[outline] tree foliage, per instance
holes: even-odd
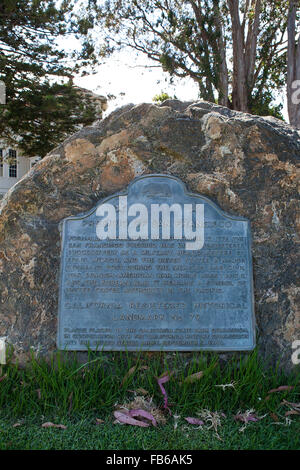
[[[167,92],[161,91],[161,93],[157,94],[153,97],[153,101],[159,103],[161,103],[167,100],[172,99],[177,99],[176,96],[173,97],[168,94]]]
[[[171,76],[190,77],[198,84],[200,97],[239,110],[251,112],[255,110],[280,116],[280,109],[272,104],[273,92],[285,85],[286,75],[286,37],[288,6],[288,0],[111,0],[101,2],[93,1],[95,19],[106,33],[106,53],[126,47],[135,49],[161,65]]]
[[[72,2],[63,0],[58,7],[58,2],[51,0],[1,0],[0,7],[0,79],[6,84],[6,105],[0,105],[0,137],[6,138],[11,145],[16,144],[27,156],[38,155],[43,156],[55,145],[68,134],[76,130],[79,124],[89,124],[95,120],[95,105],[89,100],[83,97],[67,82],[76,72],[96,63],[93,44],[90,40],[89,33],[93,25],[86,16],[80,18]],[[71,52],[66,52],[65,43],[71,45]]]

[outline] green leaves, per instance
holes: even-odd
[[[68,135],[75,131],[79,124],[88,125],[96,119],[96,108],[92,101],[85,98],[69,84],[64,84],[74,73],[84,66],[86,71],[97,62],[93,43],[88,35],[94,23],[92,16],[80,20],[72,2],[63,1],[59,7],[54,0],[2,0],[0,7],[0,79],[6,84],[7,96],[7,104],[0,107],[0,135],[11,144],[17,144],[27,157],[37,155],[43,156]],[[75,48],[67,53],[62,42],[62,38],[74,38],[80,39],[75,42]],[[60,77],[60,84],[55,82]]]
[[[234,25],[229,10],[229,0],[187,0],[183,2],[178,0],[122,0],[112,0],[97,7],[97,26],[101,28],[105,43],[112,46],[106,50],[108,56],[114,51],[128,46],[144,54],[149,58],[161,65],[163,70],[172,76],[183,77],[190,77],[198,84],[200,97],[239,110],[238,101],[245,102],[246,109],[255,114],[269,114],[281,117],[280,109],[273,105],[276,94],[282,87],[286,80],[286,52],[284,48],[288,4],[287,0],[264,0],[261,4],[258,21],[258,33],[254,27],[256,11],[256,2],[252,1],[247,2],[235,0],[234,4],[238,5],[239,24]],[[241,38],[236,42],[242,45],[242,57],[238,64],[233,56],[234,32],[238,27]],[[244,72],[246,85],[243,100],[234,100],[238,93],[240,78],[239,73],[244,63],[248,65]]]
[[[51,84],[48,82],[40,83],[33,83],[21,78],[14,85],[8,96],[8,106],[0,108],[0,117],[3,116],[0,120],[0,134],[13,144],[15,144],[22,148],[26,156],[31,156],[38,155],[43,156],[47,153],[69,134],[75,131],[78,125],[89,125],[95,120],[96,110],[96,106],[70,85]],[[21,136],[21,140],[14,140],[16,136]]]

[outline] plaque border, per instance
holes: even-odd
[[[97,202],[93,208],[86,212],[82,212],[76,215],[66,217],[59,222],[58,227],[60,234],[60,240],[61,244],[60,251],[60,258],[58,304],[57,327],[56,344],[58,349],[64,351],[70,351],[87,352],[88,348],[84,349],[70,348],[68,349],[60,347],[60,336],[62,289],[62,258],[64,245],[65,233],[64,227],[69,220],[81,220],[87,218],[95,212],[99,206],[114,198],[128,195],[130,188],[138,181],[143,179],[159,177],[160,178],[172,179],[179,183],[182,188],[185,195],[202,199],[211,206],[222,216],[228,219],[247,223],[247,228],[248,242],[247,253],[249,260],[250,290],[251,304],[251,323],[253,335],[250,339],[251,343],[249,347],[245,348],[237,347],[207,347],[196,349],[180,349],[176,352],[198,352],[202,351],[213,352],[235,352],[239,351],[243,352],[252,351],[256,348],[256,334],[257,324],[255,314],[254,281],[253,276],[252,247],[251,221],[243,216],[237,216],[229,214],[219,207],[217,203],[205,196],[198,193],[189,192],[185,183],[177,177],[169,174],[151,173],[135,177],[126,187],[125,189],[117,192],[105,197]],[[102,350],[107,352],[118,351],[140,351],[173,352],[176,350],[167,348],[159,349],[138,349],[134,347],[123,347],[117,348],[110,349],[102,348]]]

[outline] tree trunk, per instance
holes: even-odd
[[[244,42],[243,29],[240,21],[239,12],[239,1],[235,0],[228,0],[228,4],[231,18],[232,26],[233,52],[233,68],[232,91],[232,105],[233,109],[245,112],[249,112],[248,101],[247,79],[245,58],[244,51]]]
[[[246,73],[248,90],[252,91],[254,84],[254,76],[256,59],[257,47],[257,42],[259,30],[259,26],[261,9],[261,0],[251,0],[251,8],[253,9],[254,13],[253,19],[249,19],[248,26],[247,41],[246,39],[245,53]]]
[[[228,107],[229,106],[228,87],[228,70],[226,56],[226,45],[224,36],[222,19],[218,4],[215,4],[215,10],[216,12],[214,18],[216,28],[218,35],[218,39],[217,41],[220,59],[218,74],[219,74],[219,88],[218,92],[219,92],[218,102],[220,105]]]
[[[210,50],[209,46],[213,47],[212,46],[209,36],[203,25],[204,21],[202,10],[201,0],[197,4],[194,0],[190,0],[190,3],[194,12],[195,18],[198,24],[200,37],[201,37],[201,45],[204,51],[203,63],[205,63],[206,73],[206,77],[199,82],[199,89],[201,98],[211,102],[215,101],[214,93],[212,76],[212,72],[213,64],[211,60]]]
[[[288,111],[290,123],[293,126],[300,129],[300,34],[296,42],[296,12],[299,7],[299,0],[290,0],[289,5],[288,28],[288,47],[287,70],[287,91]]]

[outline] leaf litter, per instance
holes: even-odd
[[[290,391],[294,389],[294,386],[290,386],[284,385],[285,386],[280,386],[274,389],[272,389],[268,392],[269,394],[279,392],[286,391]]]
[[[282,404],[289,407],[290,409],[285,414],[285,416],[296,415],[300,415],[300,403],[296,403],[290,402],[286,400],[284,400],[283,399]]]
[[[193,383],[203,377],[204,373],[203,371],[199,371],[186,377],[184,380],[185,383]]]
[[[226,390],[224,389],[231,388],[235,389],[236,383],[235,381],[232,382],[227,384],[223,384],[215,385],[215,387],[223,388],[221,389],[224,391]]]
[[[151,398],[147,398],[144,396],[136,396],[132,402],[126,403],[123,405],[116,405],[117,410],[113,413],[116,419],[114,422],[116,424],[129,424],[142,427],[148,427],[152,425],[156,427],[159,424],[166,424],[166,419],[163,412],[158,408]]]
[[[126,382],[130,376],[131,376],[138,370],[148,370],[148,366],[142,365],[141,366],[135,365],[136,366],[132,366],[125,375],[122,381],[121,385],[123,386]]]
[[[41,425],[42,428],[54,428],[63,429],[67,429],[67,426],[66,426],[62,424],[55,424],[51,422],[46,422]]]
[[[205,424],[209,424],[208,425],[207,429],[213,429],[217,438],[220,440],[222,440],[220,436],[219,435],[218,430],[222,425],[222,418],[226,418],[226,415],[222,412],[216,412],[218,411],[213,412],[207,409],[203,409],[196,414],[203,420],[204,420]]]
[[[153,403],[152,398],[149,398],[147,390],[139,388],[138,389],[129,391],[135,394],[135,399],[131,402],[122,406],[117,406],[117,410],[114,413],[116,420],[113,422],[121,424],[129,424],[142,427],[157,426],[157,424],[166,424],[166,418],[163,412]],[[218,439],[222,440],[219,434],[219,429],[222,425],[222,418],[227,418],[223,412],[213,412],[207,409],[203,409],[196,414],[200,417],[189,416],[184,418],[186,422],[192,425],[197,426],[202,430],[204,425],[208,429],[213,429]],[[258,416],[253,408],[244,412],[238,411],[234,418],[235,421],[243,423],[243,426],[239,429],[240,433],[244,431],[249,423],[257,422],[268,415]],[[173,374],[173,372],[166,372],[156,379],[164,400],[163,407],[172,415],[168,399],[168,395],[164,385],[168,382]],[[183,382],[192,383],[200,379],[203,375],[203,371],[199,371],[186,377]],[[229,388],[235,389],[237,382],[233,381],[229,383],[215,385],[215,387],[220,387],[224,391]],[[298,408],[299,404],[294,404],[284,401],[288,405],[296,405],[296,409],[292,407],[286,414],[286,421],[288,420],[287,416],[300,413]],[[270,390],[269,393],[292,390],[295,387],[285,386],[281,386],[277,388]],[[137,370],[137,365],[130,369],[123,379],[122,384]],[[174,429],[178,428],[179,415],[173,415],[174,421]],[[278,422],[278,417],[276,416]]]
[[[251,422],[257,422],[261,420],[267,416],[267,414],[260,416],[257,415],[254,409],[248,409],[250,410],[246,410],[243,414],[240,410],[234,417],[235,421],[244,423],[244,424],[239,430],[239,432],[244,432],[244,431],[247,427],[247,425]]]
[[[198,418],[192,417],[185,417],[184,419],[190,424],[201,426],[204,425],[204,422]]]

